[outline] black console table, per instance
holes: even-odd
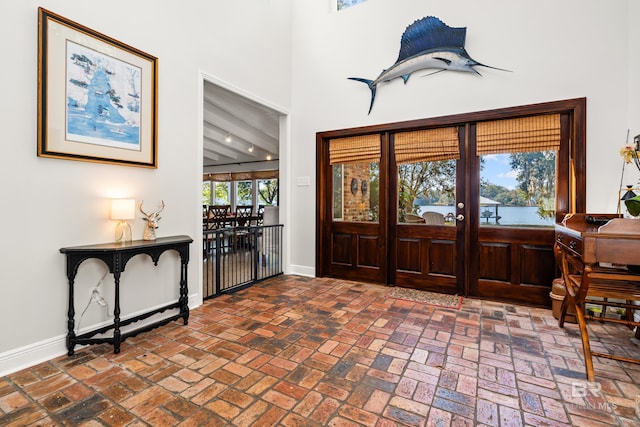
[[[73,355],[75,345],[82,344],[108,343],[113,344],[115,353],[120,353],[120,344],[127,338],[168,323],[179,318],[183,318],[185,326],[188,322],[189,313],[188,300],[187,269],[189,258],[189,246],[193,239],[188,236],[161,237],[154,241],[137,240],[133,241],[61,248],[60,252],[66,255],[68,284],[69,282],[67,333],[66,343],[69,356]],[[181,262],[181,268],[179,288],[179,298],[177,302],[155,309],[151,311],[123,321],[120,318],[120,277],[128,261],[133,257],[139,254],[148,254],[156,266],[160,257],[166,250],[174,250],[178,252]],[[80,264],[84,261],[91,258],[100,259],[105,263],[114,277],[115,287],[114,315],[113,324],[76,336],[74,329],[74,282]],[[173,308],[179,309],[178,313],[148,325],[126,332],[120,332],[122,327]],[[113,329],[112,337],[94,338],[95,335],[103,334]]]

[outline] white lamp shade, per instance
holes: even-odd
[[[110,218],[116,220],[126,220],[135,218],[135,199],[111,199],[111,209]]]

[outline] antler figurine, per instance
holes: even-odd
[[[162,205],[159,210],[151,213],[147,213],[142,209],[143,201],[141,201],[139,205],[139,209],[141,213],[145,216],[143,219],[146,223],[146,224],[143,236],[143,240],[153,241],[156,240],[156,236],[155,231],[158,227],[158,222],[161,218],[159,215],[165,207],[164,201],[162,201]]]

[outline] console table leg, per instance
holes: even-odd
[[[114,345],[114,353],[119,353],[120,351],[121,338],[120,321],[120,304],[119,299],[120,277],[120,273],[114,273],[115,294],[114,309],[114,331],[113,335]]]
[[[180,292],[180,312],[184,322],[184,326],[188,324],[189,311],[188,302],[188,295],[187,272],[188,262],[182,261],[181,264]]]
[[[75,313],[74,304],[74,277],[69,277],[69,286],[68,313],[67,328],[68,330],[66,340],[66,344],[68,352],[68,356],[72,356],[74,353],[75,342],[74,344],[75,337],[74,326],[75,323],[74,318]]]

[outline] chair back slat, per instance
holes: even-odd
[[[252,215],[253,211],[253,205],[247,205],[243,206],[236,206],[236,226],[242,227],[248,225],[249,220]]]
[[[208,218],[210,223],[209,229],[215,229],[224,228],[226,225],[226,221],[228,218],[230,210],[230,205],[210,205],[209,208]]]

